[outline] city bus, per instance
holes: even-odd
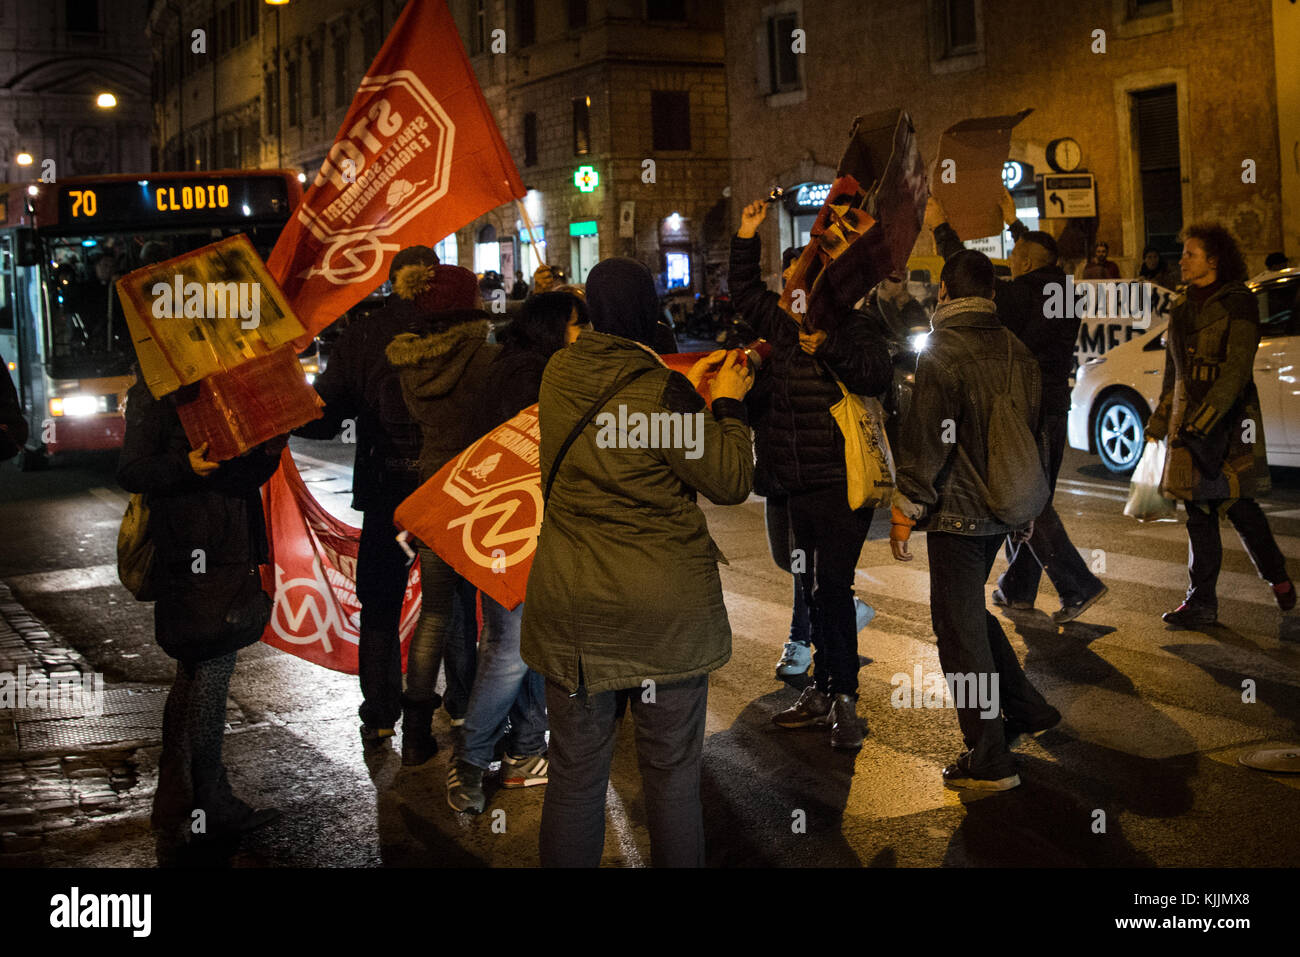
[[[11,185],[0,197],[0,355],[16,385],[31,431],[20,461],[24,469],[41,468],[55,452],[113,450],[123,444],[125,395],[131,384],[135,353],[114,284],[119,277],[139,267],[173,257],[237,233],[245,233],[265,259],[303,195],[296,171],[253,170],[109,175]]]

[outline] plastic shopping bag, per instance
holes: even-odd
[[[1165,441],[1148,440],[1146,447],[1133,474],[1128,498],[1124,508],[1124,514],[1142,521],[1176,520],[1176,502],[1162,495],[1160,489],[1167,448]]]

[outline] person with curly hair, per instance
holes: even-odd
[[[1161,617],[1168,623],[1193,630],[1217,623],[1216,586],[1222,560],[1219,521],[1223,515],[1233,524],[1258,572],[1270,584],[1279,607],[1286,612],[1296,605],[1296,594],[1279,549],[1256,497],[1271,488],[1258,392],[1253,380],[1253,363],[1260,332],[1256,300],[1244,284],[1247,270],[1236,242],[1223,226],[1206,222],[1186,228],[1180,266],[1187,294],[1175,303],[1170,319],[1162,395],[1145,428],[1148,439],[1169,441],[1161,488],[1164,495],[1185,501],[1189,542],[1189,585],[1184,603]]]

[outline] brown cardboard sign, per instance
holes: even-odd
[[[941,135],[935,168],[931,177],[931,192],[943,207],[949,224],[962,240],[977,239],[1000,234],[1004,226],[999,206],[1003,191],[1002,168],[1008,157],[1011,130],[1033,110],[1025,109],[1016,114],[968,119],[951,126]]]
[[[145,383],[157,398],[219,371],[228,371],[252,359],[263,357],[301,337],[305,331],[248,238],[242,233],[183,255],[130,272],[116,283]]]

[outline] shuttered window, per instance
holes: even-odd
[[[1138,159],[1141,196],[1146,228],[1146,240],[1164,252],[1175,252],[1178,248],[1177,237],[1182,227],[1181,177],[1177,93],[1174,85],[1133,93],[1132,100]]]

